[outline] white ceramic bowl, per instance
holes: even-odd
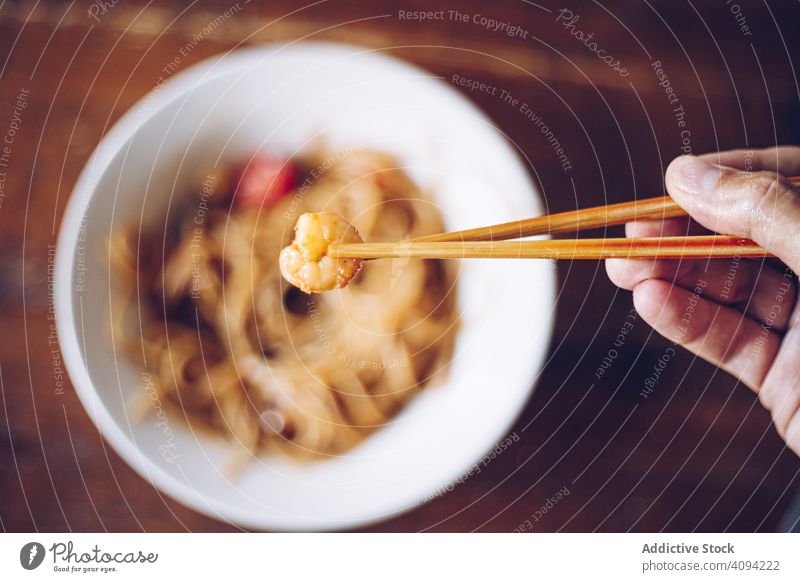
[[[461,327],[447,384],[423,392],[393,421],[343,457],[304,465],[263,457],[234,480],[224,474],[231,453],[223,442],[193,434],[177,420],[171,421],[175,460],[162,454],[167,437],[154,418],[136,421],[129,408],[143,372],[115,351],[107,333],[111,290],[104,248],[112,225],[163,220],[168,202],[197,183],[198,172],[216,159],[237,160],[263,146],[290,154],[302,150],[314,136],[324,136],[333,147],[366,146],[395,153],[416,180],[434,193],[449,229],[468,228],[538,214],[541,209],[537,195],[515,151],[486,116],[440,78],[393,58],[357,47],[321,43],[263,46],[211,58],[164,82],[126,114],[101,141],[76,184],[59,235],[56,271],[56,303],[59,338],[70,377],[86,410],[113,448],[148,481],[179,501],[212,517],[254,528],[304,530],[344,529],[383,519],[413,507],[456,479],[502,439],[528,398],[548,348],[554,304],[555,277],[550,263],[537,261],[462,261],[458,282]]]

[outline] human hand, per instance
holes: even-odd
[[[800,190],[783,177],[800,174],[800,147],[782,147],[756,151],[739,150],[700,156],[683,156],[674,160],[666,170],[666,185],[670,196],[692,217],[629,223],[625,230],[628,237],[678,236],[709,231],[750,238],[781,260],[720,259],[714,260],[644,260],[610,259],[605,262],[608,275],[617,286],[633,291],[634,306],[643,319],[662,335],[735,376],[757,393],[761,402],[771,413],[776,429],[794,452],[800,455],[800,311],[797,304],[797,276],[800,271]]]

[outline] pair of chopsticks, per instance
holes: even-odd
[[[515,241],[510,239],[619,225],[637,220],[656,220],[686,216],[686,212],[667,196],[566,212],[466,230],[431,235],[394,243],[349,243],[329,246],[328,255],[334,258],[357,258],[368,259],[391,258],[538,258],[542,259],[671,258],[703,258],[768,257],[772,255],[749,239],[724,235],[647,238],[627,238]],[[800,177],[791,177],[790,182],[800,186]]]

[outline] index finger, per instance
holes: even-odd
[[[788,177],[800,174],[800,146],[779,146],[765,149],[738,149],[720,152],[707,153],[697,157],[713,164],[748,171],[774,171]]]

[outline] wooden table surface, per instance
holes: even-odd
[[[0,528],[9,531],[230,531],[238,528],[200,515],[165,497],[131,470],[103,441],[67,383],[59,395],[51,360],[53,322],[48,316],[48,266],[62,212],[73,185],[90,152],[115,120],[157,83],[166,66],[193,39],[199,39],[180,61],[179,70],[212,54],[245,45],[302,38],[353,42],[408,59],[453,82],[454,75],[495,86],[531,106],[553,133],[551,138],[497,92],[457,87],[480,106],[525,156],[550,212],[661,194],[664,166],[684,148],[693,152],[800,142],[800,106],[795,64],[800,63],[799,4],[795,1],[690,2],[681,0],[568,2],[573,21],[556,1],[363,3],[332,0],[312,4],[196,1],[187,10],[167,3],[4,2],[0,8],[0,134],[12,139],[0,168],[0,249]],[[799,484],[800,460],[784,447],[754,395],[726,374],[684,352],[668,353],[669,344],[632,315],[631,294],[614,289],[599,262],[559,263],[558,319],[548,362],[533,396],[514,428],[520,440],[455,490],[405,515],[367,529],[371,531],[512,531],[527,519],[535,531],[772,531]],[[404,15],[415,10],[443,10],[444,20],[412,21]],[[616,71],[592,52],[595,48],[619,61]],[[560,491],[570,493],[546,511],[539,511]],[[614,342],[626,321],[633,325],[624,342]],[[235,6],[235,14],[211,28],[209,24]],[[569,164],[556,155],[552,139],[557,139]],[[612,363],[599,379],[594,375],[605,360]],[[27,107],[13,112],[20,95]],[[592,33],[596,46],[578,36]],[[494,29],[482,16],[500,23]]]

